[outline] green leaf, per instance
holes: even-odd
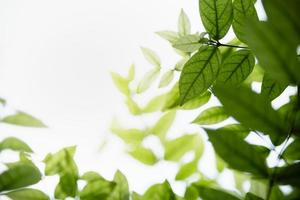
[[[198,134],[188,134],[172,140],[165,143],[165,152],[164,159],[166,160],[175,161],[179,161],[182,156],[186,153],[192,150],[194,150],[196,155],[194,155],[198,158],[202,155],[204,148],[204,143],[200,135]]]
[[[200,42],[200,36],[196,34],[192,35],[186,35],[182,37],[180,37],[175,43],[174,41],[173,47],[184,52],[191,53],[196,51],[203,45]]]
[[[285,167],[278,168],[278,169],[276,172],[276,177],[275,181],[280,184],[285,185],[290,185],[295,187],[300,188],[300,172],[299,174],[300,168],[300,163],[298,162]]]
[[[170,91],[166,93],[166,97],[164,107],[163,105],[162,111],[170,110],[171,109],[176,108],[179,104],[179,86],[177,82]]]
[[[118,136],[125,142],[129,144],[137,144],[141,143],[143,139],[144,139],[146,135],[146,131],[144,130],[137,129],[133,128],[129,129],[125,129],[121,127],[120,126],[117,122],[114,121],[112,124],[111,129],[112,132]]]
[[[218,40],[224,37],[228,31],[230,27],[232,22],[233,16],[232,0],[199,0],[200,14],[202,22],[206,30],[210,35],[213,39]]]
[[[244,28],[246,25],[248,20],[250,19],[258,21],[258,17],[254,6],[254,0],[234,0],[233,5],[233,21],[232,25],[234,32],[238,39],[244,43],[245,43],[245,35],[247,35],[247,32],[245,32]]]
[[[288,127],[284,122],[280,115],[273,109],[270,103],[267,99],[245,87],[233,88],[225,87],[217,84],[214,88],[214,92],[223,105],[226,112],[242,123],[242,125],[252,129],[257,130],[269,135],[273,143],[276,145],[283,141],[286,136]]]
[[[113,191],[116,185],[116,183],[107,181],[102,179],[94,179],[96,180],[89,181],[85,187],[80,191],[79,195],[81,200],[92,200],[107,199],[107,198]]]
[[[194,160],[196,161],[193,161],[183,164],[180,168],[176,175],[175,180],[183,180],[187,178],[193,174],[198,170],[198,160]]]
[[[189,100],[194,98],[204,93],[211,85],[217,77],[219,71],[220,63],[220,53],[216,47],[206,47],[208,48],[201,49],[195,54],[191,58],[185,65],[181,74],[179,82],[180,100],[181,105]]]
[[[214,106],[216,107],[212,107],[205,110],[201,113],[200,113],[194,121],[193,119],[193,123],[201,125],[209,125],[219,123],[225,120],[229,117],[225,112],[223,108],[224,107],[218,106]]]
[[[174,70],[170,70],[168,71],[162,76],[159,84],[159,88],[165,87],[169,85],[169,83],[173,80],[174,74]]]
[[[180,14],[178,21],[178,31],[180,36],[184,36],[190,34],[191,31],[190,22],[186,14],[183,10],[182,8]]]
[[[16,151],[22,151],[31,153],[33,152],[31,148],[25,143],[19,139],[14,137],[7,137],[9,138],[5,138],[0,144],[0,152],[6,149],[10,149]]]
[[[177,62],[175,66],[175,70],[180,71],[181,71],[186,63],[186,62],[191,58],[187,56],[183,58]]]
[[[152,133],[157,136],[162,140],[160,141],[164,141],[167,133],[172,124],[175,119],[176,115],[176,111],[169,111],[160,118],[156,123],[151,130],[151,134]]]
[[[267,195],[268,185],[268,180],[255,179],[251,179],[250,182],[251,186],[250,187],[250,192],[255,195],[259,197],[264,199]]]
[[[288,85],[289,84],[285,83],[279,82],[275,80],[270,76],[267,74],[265,74],[263,80],[261,88],[261,94],[267,96],[271,101],[278,97],[285,89]]]
[[[141,162],[147,165],[154,165],[157,161],[157,159],[155,155],[151,149],[143,147],[144,146],[139,145],[135,145],[132,149],[129,150],[129,154],[136,159]]]
[[[300,160],[300,139],[298,138],[296,138],[286,149],[283,154],[283,157],[287,159],[294,160]]]
[[[105,180],[103,177],[96,172],[92,171],[87,171],[89,172],[86,172],[79,178],[88,182],[90,182],[98,180]]]
[[[198,191],[200,197],[204,200],[235,200],[239,200],[241,199],[236,196],[227,192],[221,190],[208,187],[200,186],[196,186],[196,188]]]
[[[295,83],[299,82],[300,78],[299,62],[297,59],[296,52],[297,44],[290,44],[287,40],[289,39],[283,37],[282,31],[279,31],[279,27],[275,26],[269,22],[258,22],[250,21],[246,28],[247,34],[245,38],[247,43],[254,53],[259,63],[265,70],[273,78],[278,81]]]
[[[55,198],[60,199],[64,199],[68,197],[75,197],[77,193],[77,175],[75,174],[70,171],[71,172],[64,172],[60,177],[59,183],[58,184],[55,189],[55,195],[54,193]]]
[[[156,53],[152,50],[148,48],[142,47],[141,48],[142,52],[146,60],[151,64],[158,68],[160,68],[161,63],[160,59]]]
[[[1,103],[3,107],[4,106],[6,105],[6,100],[0,97],[0,105]]]
[[[172,190],[168,182],[166,180],[164,183],[160,184],[156,184],[150,187],[142,197],[141,199],[144,200],[173,200],[175,199],[175,195]]]
[[[246,194],[245,200],[263,200],[263,199],[249,192]]]
[[[26,113],[19,111],[15,114],[4,117],[1,121],[5,123],[22,126],[30,127],[45,128],[46,126],[43,122]]]
[[[127,78],[125,78],[114,72],[111,72],[111,76],[113,81],[115,85],[121,93],[122,93],[127,96],[130,95],[129,82]]]
[[[248,50],[238,50],[240,51],[235,51],[232,55],[225,60],[220,70],[218,77],[218,81],[222,82],[221,83],[233,85],[237,85],[244,81],[249,75],[252,71],[254,67],[255,63],[255,59],[251,52]]]
[[[138,115],[142,114],[142,111],[138,104],[137,104],[131,96],[129,96],[126,98],[126,102],[125,102],[128,109],[130,113],[134,115]]]
[[[194,109],[198,108],[204,105],[210,100],[211,94],[211,93],[207,91],[203,94],[198,96],[197,97],[190,100],[183,104],[180,108],[181,109],[187,110]]]
[[[285,200],[287,199],[280,189],[279,188],[278,186],[274,187],[273,186],[270,196],[270,200]]]
[[[33,164],[20,162],[10,166],[9,165],[9,169],[0,174],[0,191],[11,190],[20,188],[35,184],[41,180],[41,174],[37,167],[36,168]]]
[[[147,90],[151,85],[157,78],[160,72],[160,68],[155,68],[147,72],[139,83],[137,89],[137,93],[141,93]]]
[[[179,37],[177,32],[171,31],[160,31],[155,33],[157,34],[164,39],[168,41],[172,44],[176,41],[177,41]]]
[[[258,65],[255,65],[252,72],[251,73],[243,83],[250,86],[252,83],[252,82],[256,81],[257,82],[262,82],[264,74],[264,70]]]
[[[237,170],[251,173],[257,176],[264,177],[268,177],[268,172],[267,167],[265,161],[266,157],[262,154],[260,150],[253,145],[251,145],[243,140],[241,136],[233,132],[229,131],[225,131],[221,129],[217,130],[212,130],[206,129],[210,141],[211,141],[214,148],[218,155],[232,168]]]
[[[49,197],[43,192],[39,190],[27,188],[26,189],[22,189],[9,192],[4,195],[8,196],[11,200],[49,200]]]
[[[151,99],[145,106],[142,110],[143,113],[149,113],[161,110],[162,108],[163,110],[164,104],[165,106],[167,94],[161,94],[163,95],[156,96]]]
[[[129,82],[133,81],[135,77],[135,66],[136,65],[132,64],[129,69],[127,79]]]
[[[108,200],[129,200],[129,189],[127,180],[125,176],[119,171],[117,171],[114,176],[114,180],[113,180],[116,184],[115,188],[114,189],[110,195],[109,194]]]

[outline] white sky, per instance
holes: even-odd
[[[22,138],[31,145],[37,153],[37,158],[42,159],[46,152],[54,152],[63,147],[70,145],[78,145],[78,150],[76,158],[81,171],[94,170],[98,171],[107,178],[111,178],[116,169],[120,168],[128,177],[131,188],[139,192],[143,192],[149,184],[162,181],[166,178],[173,178],[176,171],[176,167],[163,163],[155,167],[146,167],[122,154],[122,143],[114,138],[105,152],[99,153],[99,147],[102,140],[108,136],[110,123],[113,117],[119,117],[121,124],[131,124],[137,120],[127,119],[129,115],[123,103],[122,97],[113,85],[109,74],[110,70],[125,74],[131,63],[135,62],[139,77],[142,72],[151,68],[144,59],[140,51],[140,46],[148,47],[155,50],[161,56],[163,70],[171,69],[179,57],[172,51],[168,43],[158,37],[153,32],[163,30],[177,30],[177,18],[182,7],[190,18],[193,32],[203,31],[198,12],[198,0],[187,1],[183,0],[106,0],[54,0],[50,1],[42,0],[0,0],[0,96],[6,99],[11,107],[23,110],[43,120],[50,127],[46,129],[33,129],[0,124],[1,138],[13,135]],[[48,187],[49,183],[44,183],[44,190],[52,191],[53,186]],[[174,187],[180,190],[181,186],[175,184]],[[188,131],[181,127],[180,131]]]

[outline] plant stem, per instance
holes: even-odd
[[[230,47],[235,48],[248,49],[250,49],[248,47],[244,46],[232,45],[228,44],[224,44],[217,42],[216,45],[219,46]]]

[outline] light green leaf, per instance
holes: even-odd
[[[129,69],[127,79],[129,82],[133,81],[135,77],[135,66],[136,65],[132,64]]]
[[[160,59],[156,53],[152,50],[148,48],[142,47],[141,48],[142,52],[146,60],[151,64],[158,68],[160,68],[161,63]]]
[[[155,33],[157,34],[164,39],[165,39],[171,43],[172,44],[176,41],[178,40],[179,36],[177,32],[171,31],[160,31]]]
[[[174,41],[173,47],[184,52],[191,53],[196,51],[203,45],[200,42],[200,36],[196,34],[192,35],[186,35],[182,37],[180,37],[175,43]]]
[[[135,129],[136,128],[126,129],[123,128],[115,121],[114,120],[111,126],[111,131],[118,136],[125,142],[129,144],[137,144],[141,143],[145,136],[146,136],[146,132],[145,130]]]
[[[289,84],[285,83],[279,82],[275,80],[270,76],[267,74],[265,74],[263,80],[261,88],[261,94],[267,96],[271,101],[278,97],[285,89],[288,85]]]
[[[116,185],[116,183],[107,181],[102,179],[97,179],[95,180],[89,181],[86,186],[82,189],[79,194],[81,200],[94,200],[107,199],[107,197],[111,194],[114,189]]]
[[[208,187],[202,186],[196,186],[196,188],[198,191],[199,195],[202,199],[203,200],[237,200],[241,200],[241,199],[234,195],[227,192],[221,190]]]
[[[186,110],[195,109],[201,107],[203,105],[204,105],[210,100],[211,94],[210,92],[205,92],[205,93],[190,100],[183,104],[180,108]]]
[[[263,200],[263,199],[249,192],[246,194],[245,200]]]
[[[175,161],[179,161],[182,156],[186,153],[190,151],[195,151],[195,155],[198,159],[202,154],[204,149],[204,143],[200,135],[198,134],[188,134],[166,142],[164,146],[165,146],[165,152],[164,159],[166,160]]]
[[[122,93],[127,96],[129,96],[130,95],[129,82],[127,78],[125,78],[114,72],[111,72],[111,76],[113,81],[115,85],[121,93]]]
[[[288,128],[281,117],[278,112],[273,109],[269,101],[261,95],[258,94],[245,87],[233,88],[226,87],[219,85],[214,87],[214,92],[223,105],[226,112],[242,123],[245,126],[252,129],[257,130],[269,135],[273,143],[277,145],[284,140],[288,131],[287,130]]]
[[[140,145],[136,145],[132,147],[133,148],[129,150],[129,154],[136,159],[141,162],[147,165],[154,165],[157,161],[157,159],[155,155],[152,150],[144,147]]]
[[[33,164],[29,163],[20,162],[9,166],[9,169],[0,174],[0,191],[11,190],[20,188],[32,185],[40,181],[41,179],[41,174],[37,167],[36,168]]]
[[[202,21],[203,24],[206,30],[210,35],[213,39],[218,40],[224,37],[228,31],[231,25],[233,17],[232,2],[232,0],[199,0],[200,14]]]
[[[247,35],[247,32],[245,32],[244,28],[248,20],[250,19],[258,21],[258,17],[254,6],[254,0],[234,0],[233,5],[233,21],[232,26],[237,38],[241,41],[245,43],[245,35]]]
[[[179,105],[179,86],[177,82],[170,91],[166,93],[166,96],[165,103],[162,110],[163,111],[169,110],[175,108]]]
[[[229,131],[225,131],[220,129],[218,130],[212,130],[206,129],[209,139],[212,143],[213,146],[218,155],[232,168],[237,170],[251,173],[257,176],[264,177],[268,177],[268,172],[267,167],[265,161],[266,157],[262,154],[260,150],[253,145],[251,145],[243,140],[241,136]]]
[[[107,199],[110,200],[129,200],[129,189],[127,180],[125,176],[119,171],[117,171],[114,176],[114,180],[113,180],[116,184],[115,188],[114,189]]]
[[[220,173],[225,169],[227,165],[226,164],[217,154],[215,154],[216,164],[217,171]]]
[[[60,199],[64,199],[68,197],[75,197],[77,193],[77,178],[76,174],[75,174],[70,171],[71,172],[66,171],[68,172],[64,172],[60,177],[59,183],[57,185],[55,189],[55,193],[54,194],[55,198]]]
[[[194,160],[196,161],[192,161],[188,163],[183,164],[180,168],[176,175],[175,180],[183,180],[187,178],[193,174],[198,170],[198,160]]]
[[[214,106],[216,107],[212,107],[205,110],[201,113],[200,113],[194,121],[193,119],[193,123],[201,125],[209,125],[219,123],[225,120],[229,117],[225,112],[223,108],[224,107],[218,106]]]
[[[287,159],[294,160],[300,160],[300,139],[298,138],[296,138],[286,149],[283,154],[283,157]]]
[[[29,152],[29,153],[33,152],[31,148],[25,143],[19,139],[14,137],[7,137],[9,138],[5,138],[0,144],[0,152],[6,149],[12,149],[10,150],[20,151]]]
[[[136,115],[140,115],[142,112],[141,108],[139,106],[134,100],[131,96],[129,96],[126,98],[126,102],[125,102],[128,109],[131,114]]]
[[[251,184],[249,193],[250,192],[255,195],[259,197],[264,199],[265,197],[266,199],[268,187],[268,182],[267,180],[257,179],[251,179],[250,184]]]
[[[4,195],[8,196],[11,200],[49,200],[49,197],[43,192],[39,190],[27,188],[23,189],[22,189],[9,192]]]
[[[176,115],[176,111],[169,111],[160,118],[156,123],[151,130],[151,134],[152,133],[157,136],[162,140],[160,141],[164,141],[167,133],[172,124],[175,119]]]
[[[159,88],[165,87],[169,85],[173,79],[174,75],[174,70],[170,70],[168,71],[162,76],[159,84]]]
[[[88,182],[90,182],[98,180],[105,180],[103,177],[96,172],[92,171],[87,171],[89,172],[86,172],[79,178]]]
[[[255,63],[255,59],[252,53],[248,50],[238,50],[240,51],[236,51],[230,56],[225,60],[220,70],[217,80],[225,84],[234,85],[234,86],[239,84],[245,80],[253,70]]]
[[[147,72],[139,83],[137,89],[137,93],[141,93],[147,90],[151,85],[157,78],[158,77],[160,72],[160,68],[155,68]]]
[[[1,121],[5,123],[22,126],[30,127],[45,128],[46,126],[43,122],[32,116],[28,114],[21,111],[19,111],[15,114],[4,117]]]
[[[264,74],[264,70],[258,65],[255,65],[252,72],[251,73],[243,83],[247,85],[251,85],[251,83],[255,81],[258,82],[262,82]]]
[[[219,71],[220,65],[220,53],[216,47],[208,47],[206,48],[200,49],[197,53],[192,56],[190,60],[186,63],[181,74],[179,82],[180,100],[181,105],[189,100],[194,98],[202,94],[210,87],[217,77]]]
[[[161,94],[163,95],[156,96],[151,99],[145,106],[142,110],[143,113],[149,113],[161,110],[162,108],[163,110],[164,104],[165,106],[167,94]]]
[[[178,31],[180,36],[184,36],[190,34],[191,30],[191,27],[190,22],[186,14],[182,8],[180,14],[178,21]]]
[[[175,66],[175,70],[180,71],[181,71],[186,63],[190,58],[191,57],[187,56],[177,62]]]
[[[160,184],[156,184],[150,187],[142,197],[141,199],[144,200],[173,200],[175,199],[175,195],[172,190],[169,183],[166,180],[164,183]]]

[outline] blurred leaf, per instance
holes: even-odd
[[[211,93],[207,91],[207,92],[192,99],[183,104],[180,108],[186,110],[195,109],[201,107],[201,106],[206,104],[210,99],[211,95]]]
[[[127,75],[127,80],[130,82],[134,80],[135,76],[135,66],[136,65],[132,64],[129,69],[128,76]]]
[[[232,0],[200,0],[199,2],[200,14],[202,22],[206,30],[213,39],[218,40],[224,37],[228,31],[231,25],[233,17],[232,2]]]
[[[182,8],[180,14],[178,21],[178,31],[180,36],[184,36],[190,34],[191,30],[191,27],[190,22],[186,14]]]
[[[111,128],[111,131],[121,138],[123,141],[129,144],[137,144],[141,143],[144,138],[146,135],[145,131],[133,128],[127,129],[122,128],[116,121],[113,121]]]
[[[186,63],[190,58],[191,57],[185,57],[183,58],[177,62],[175,66],[175,70],[180,71],[181,71]]]
[[[200,48],[202,44],[200,43],[200,39],[201,39],[199,35],[195,34],[191,35],[186,35],[182,37],[180,37],[175,43],[174,41],[173,47],[184,52],[191,53],[196,51]]]
[[[269,135],[273,143],[277,145],[285,139],[287,131],[287,126],[284,122],[280,115],[273,109],[269,101],[262,96],[256,93],[245,87],[241,87],[233,89],[228,87],[223,87],[219,85],[214,87],[214,92],[215,94],[224,106],[225,111],[239,121],[245,126],[249,128],[263,132]]]
[[[180,168],[176,175],[175,180],[183,180],[187,178],[193,174],[198,170],[198,160],[193,160],[193,161],[183,164]]]
[[[205,110],[197,116],[197,118],[193,120],[193,123],[201,125],[207,125],[219,123],[225,120],[229,117],[225,112],[222,106],[214,106],[216,107],[212,107]]]
[[[43,192],[39,190],[27,188],[26,189],[22,189],[9,192],[4,195],[8,196],[11,200],[49,200],[49,197]]]
[[[141,200],[175,200],[175,195],[172,190],[169,183],[166,180],[165,182],[160,184],[156,184],[150,187],[142,197]]]
[[[22,151],[31,153],[33,152],[31,148],[24,142],[17,138],[13,137],[9,137],[2,140],[2,142],[0,144],[0,152],[6,149],[10,149],[16,151]]]
[[[127,180],[125,176],[119,171],[117,171],[114,176],[114,180],[112,180],[116,183],[116,187],[115,185],[114,189],[110,195],[109,194],[108,200],[129,200],[129,189]]]
[[[155,33],[157,34],[164,39],[168,41],[172,44],[176,41],[177,41],[179,37],[177,32],[171,31],[160,31]]]
[[[140,115],[142,112],[141,108],[139,106],[134,100],[132,97],[128,96],[126,99],[126,105],[130,113],[134,115]]]
[[[253,81],[260,82],[262,82],[264,74],[264,72],[262,68],[258,65],[255,65],[252,72],[250,74],[247,78],[243,83],[247,84],[245,85],[250,85]]]
[[[276,186],[274,188],[273,186],[270,196],[270,198],[268,199],[273,200],[285,200],[287,199],[280,189],[278,188],[280,187]]]
[[[255,59],[252,53],[248,50],[238,50],[240,51],[236,51],[224,61],[223,65],[220,70],[217,81],[218,80],[222,83],[231,85],[235,86],[243,82],[249,75],[252,71],[255,64]]]
[[[198,134],[188,134],[186,135],[185,135],[169,141],[166,141],[165,145],[165,152],[164,159],[167,160],[175,161],[179,161],[182,156],[186,153],[192,150],[194,150],[196,155],[194,155],[198,158],[202,155],[204,148],[204,143],[202,140],[201,136]]]
[[[264,177],[268,177],[268,170],[265,161],[266,157],[263,156],[256,146],[250,144],[244,141],[242,137],[236,134],[229,131],[225,131],[221,129],[216,130],[212,130],[206,129],[209,139],[218,155],[232,168],[237,170],[251,173],[257,176]]]
[[[265,200],[249,192],[246,194],[245,200]]]
[[[283,154],[283,157],[287,159],[294,160],[300,160],[300,139],[298,138],[296,138],[286,149]]]
[[[227,165],[226,164],[217,154],[215,154],[216,164],[217,171],[220,173],[225,169]]]
[[[220,54],[217,48],[213,47],[208,47],[204,49],[200,49],[196,54],[194,54],[191,58],[185,65],[181,74],[179,82],[180,100],[181,105],[189,100],[194,98],[204,93],[211,85],[217,77],[220,65]]]
[[[88,182],[86,186],[80,191],[79,195],[81,200],[98,200],[107,199],[107,198],[113,191],[116,185],[116,183],[107,181],[102,179],[96,179]]]
[[[290,185],[295,187],[300,188],[300,172],[299,174],[300,168],[300,163],[298,162],[285,167],[282,167],[278,168],[276,175],[276,180],[275,181],[280,184],[285,185]]]
[[[227,192],[221,190],[208,187],[200,186],[201,185],[195,187],[198,191],[199,195],[202,199],[203,200],[237,200],[241,200],[241,199],[234,195]]]
[[[149,63],[153,65],[157,68],[160,68],[161,63],[160,59],[156,53],[152,50],[148,48],[142,47],[141,48],[142,52],[145,58]]]
[[[4,117],[1,121],[5,123],[22,126],[30,127],[45,128],[46,126],[43,122],[26,113],[19,111],[15,114]]]
[[[278,97],[285,89],[288,85],[289,84],[285,83],[279,82],[273,79],[272,78],[272,77],[267,74],[265,74],[263,80],[261,88],[261,94],[267,96],[271,101]]]
[[[126,96],[129,96],[130,94],[129,83],[128,79],[125,78],[114,72],[111,72],[111,76],[113,81],[115,85],[121,93],[122,93]]]
[[[160,72],[160,68],[155,68],[147,72],[139,83],[137,89],[137,93],[141,93],[147,90],[151,85],[157,78],[158,77]]]
[[[138,145],[136,145],[132,147],[133,148],[129,150],[129,154],[136,159],[141,162],[148,165],[154,165],[157,161],[157,159],[155,155],[151,149],[143,147],[144,146]]]
[[[37,167],[36,168],[33,164],[22,162],[20,162],[13,165],[10,165],[8,170],[7,168],[7,170],[0,174],[0,191],[11,190],[20,188],[35,184],[41,180],[41,174]]]
[[[0,104],[4,105],[2,106],[6,105],[6,100],[0,97]]]
[[[233,3],[233,22],[232,26],[235,34],[239,40],[245,43],[245,35],[247,35],[247,32],[245,32],[244,27],[249,19],[257,20],[258,22],[258,18],[255,7],[254,6],[254,0],[234,0]]]
[[[175,119],[176,115],[176,111],[169,111],[160,118],[156,123],[151,130],[151,134],[152,133],[157,136],[162,140],[160,141],[164,141],[167,133],[172,124]]]
[[[250,192],[255,195],[259,197],[264,199],[266,197],[268,188],[268,180],[265,180],[251,179],[250,184],[251,184],[249,193]]]
[[[163,105],[162,111],[170,110],[171,109],[176,108],[179,104],[179,90],[178,83],[176,83],[170,91],[166,93],[166,97],[164,107]]]
[[[170,70],[168,71],[164,74],[163,75],[161,78],[159,85],[160,88],[168,86],[171,81],[173,80],[174,74],[174,70]]]
[[[149,113],[157,111],[161,111],[159,110],[163,109],[164,105],[165,105],[166,101],[167,94],[161,94],[163,95],[156,96],[151,99],[145,106],[142,110],[143,113]]]

